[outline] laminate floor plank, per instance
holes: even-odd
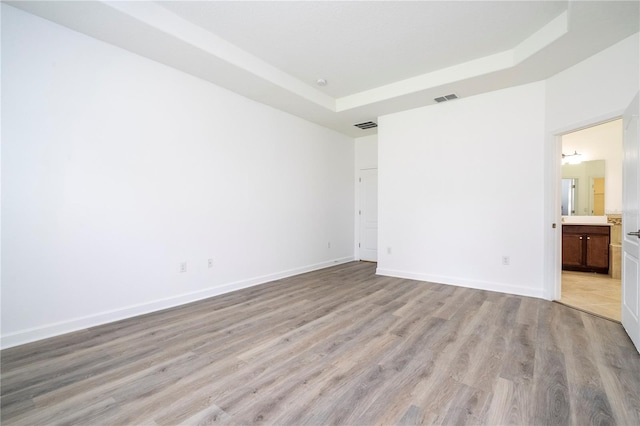
[[[333,406],[335,395],[344,392],[345,388],[351,387],[351,382],[347,383],[345,378],[359,376],[385,352],[390,348],[398,344],[399,338],[393,335],[378,333],[370,336],[358,337],[355,341],[351,340],[347,344],[336,347],[331,346],[331,350],[328,354],[330,363],[312,366],[301,378],[301,382],[305,385],[305,392],[298,394],[289,394],[290,398],[278,413],[274,415],[274,424],[301,424],[307,422],[309,417],[319,418],[325,406],[324,413]],[[386,317],[390,324],[395,320],[390,317]],[[315,374],[318,370],[321,374]]]
[[[549,303],[541,299],[529,298],[520,298],[521,302],[516,319],[517,324],[537,325],[538,321],[538,313],[541,305]]]
[[[334,417],[329,417],[331,423],[348,424],[360,423],[371,424],[382,418],[384,413],[398,406],[398,397],[407,396],[419,379],[427,374],[432,365],[429,361],[433,356],[427,347],[430,340],[439,330],[445,321],[439,318],[431,318],[425,323],[423,328],[402,340],[398,339],[397,344],[382,354],[375,363],[371,363],[366,371],[362,372],[354,384],[339,398],[340,404],[331,407]],[[400,409],[404,412],[408,406],[406,402]],[[383,400],[384,404],[376,403]]]
[[[182,348],[173,348],[169,350],[157,350],[143,358],[122,358],[119,366],[113,368],[95,375],[88,376],[84,379],[56,389],[34,398],[34,401],[39,408],[51,407],[62,402],[77,398],[82,399],[93,393],[99,393],[106,392],[114,386],[118,386],[123,380],[130,379],[138,380],[148,371],[155,368],[161,368],[169,365],[177,360],[181,357],[190,356],[191,352],[184,351]],[[226,363],[220,362],[220,365],[229,368]]]
[[[530,401],[532,393],[532,385],[524,382],[518,383],[503,378],[499,378],[494,389],[483,423],[489,425],[523,425],[530,424],[533,418],[533,405]]]
[[[485,391],[490,393],[495,387],[507,354],[507,342],[511,333],[505,333],[503,328],[496,327],[480,344],[476,350],[472,352],[472,356],[470,360],[470,368],[462,378],[461,382],[471,387]]]
[[[421,409],[415,405],[411,405],[397,422],[390,422],[386,424],[396,424],[402,426],[411,426],[416,425],[425,424],[425,420]]]
[[[535,418],[540,419],[540,424],[571,424],[571,410],[569,390],[567,381],[564,356],[561,352],[557,352],[542,348],[536,350],[534,385],[534,393],[535,405],[534,412]]]
[[[615,424],[612,408],[603,386],[598,367],[597,350],[594,350],[592,342],[582,320],[579,325],[571,327],[572,337],[572,344],[569,350],[570,356],[565,357],[571,401],[571,409],[572,419],[578,424]],[[585,314],[579,314],[586,322],[588,319]]]
[[[96,404],[107,397],[112,398],[117,391],[125,391],[140,384],[142,389],[153,386],[159,373],[184,363],[186,359],[194,360],[194,354],[186,353],[174,358],[165,359],[164,363],[143,369],[139,369],[117,379],[99,383],[92,383],[94,386],[85,386],[82,390],[71,395],[65,393],[44,401],[35,398],[35,409],[21,413],[14,417],[21,421],[32,421],[32,424],[40,424],[37,420],[44,414],[52,418],[64,417],[66,413],[75,411],[79,407]],[[149,377],[154,378],[149,381]],[[115,410],[116,406],[111,407]]]
[[[201,425],[224,424],[235,424],[230,416],[218,407],[214,405],[212,405],[205,408],[201,411],[188,418],[179,424],[186,426]]]
[[[525,383],[529,384],[533,381],[535,354],[536,350],[535,346],[536,332],[536,328],[528,324],[516,323],[513,327],[510,335],[506,344],[506,351],[500,372],[500,377],[515,383]]]
[[[492,394],[482,390],[462,384],[458,384],[458,390],[450,403],[447,411],[440,424],[444,425],[459,424],[465,425],[468,424],[480,424],[486,411],[487,405],[490,401]]]
[[[512,424],[640,424],[640,357],[619,324],[555,303],[532,298],[375,275],[375,263],[352,262],[236,291],[185,305],[1,351],[0,356],[0,422],[4,425],[76,424],[81,425],[175,425],[180,424],[269,425]]]
[[[318,351],[313,347],[308,355],[315,356],[311,361],[304,364],[291,360],[274,368],[270,368],[248,386],[244,388],[244,395],[235,395],[233,400],[226,399],[221,400],[221,406],[227,411],[251,417],[245,420],[253,422],[258,418],[262,421],[277,415],[274,411],[274,398],[279,404],[284,403],[290,398],[299,399],[300,389],[307,389],[317,386],[319,395],[328,395],[333,400],[345,383],[341,379],[345,377],[355,377],[362,373],[372,363],[383,355],[388,348],[397,343],[397,337],[382,333],[375,332],[376,327],[367,327],[373,323],[387,326],[397,319],[389,315],[381,315],[369,321],[364,321],[355,328],[337,337],[336,344],[332,343],[326,351]],[[248,403],[249,399],[241,396],[255,395],[259,391],[265,395],[266,402],[259,404]],[[299,373],[294,375],[295,379],[286,383],[276,382],[276,378],[291,370]],[[321,359],[324,363],[317,363]]]

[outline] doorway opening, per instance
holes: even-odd
[[[622,119],[619,118],[565,134],[561,136],[562,153],[561,200],[562,217],[561,284],[560,302],[579,309],[617,321],[621,321],[621,272],[622,176],[623,136]]]

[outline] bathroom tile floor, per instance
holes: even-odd
[[[562,280],[561,303],[617,321],[621,321],[621,280],[612,278],[608,275],[592,273],[566,271],[562,271]]]

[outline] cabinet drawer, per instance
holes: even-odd
[[[563,234],[581,234],[604,235],[609,235],[610,231],[610,226],[585,225],[563,225]]]

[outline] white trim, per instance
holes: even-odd
[[[127,307],[78,318],[20,331],[5,335],[0,338],[0,347],[4,349],[89,328],[153,312],[178,306],[205,299],[237,290],[262,284],[276,280],[350,262],[355,260],[353,256],[349,256],[302,267],[287,270],[271,274],[256,277],[198,291],[140,304],[132,305]]]
[[[504,293],[539,298],[543,298],[543,289],[532,287],[524,287],[501,283],[465,279],[465,278],[443,276],[439,275],[434,275],[397,270],[377,268],[376,274],[380,275],[401,278],[456,286]]]
[[[554,248],[546,252],[550,253],[552,257],[548,260],[552,266],[549,275],[551,285],[550,288],[545,288],[545,298],[548,300],[561,300],[562,248],[562,232],[561,195],[562,165],[562,136],[558,134],[553,137],[552,156],[553,154],[552,164],[553,168],[552,173],[552,188],[553,200],[550,201],[553,209],[552,223],[556,223],[556,229],[550,242]]]

